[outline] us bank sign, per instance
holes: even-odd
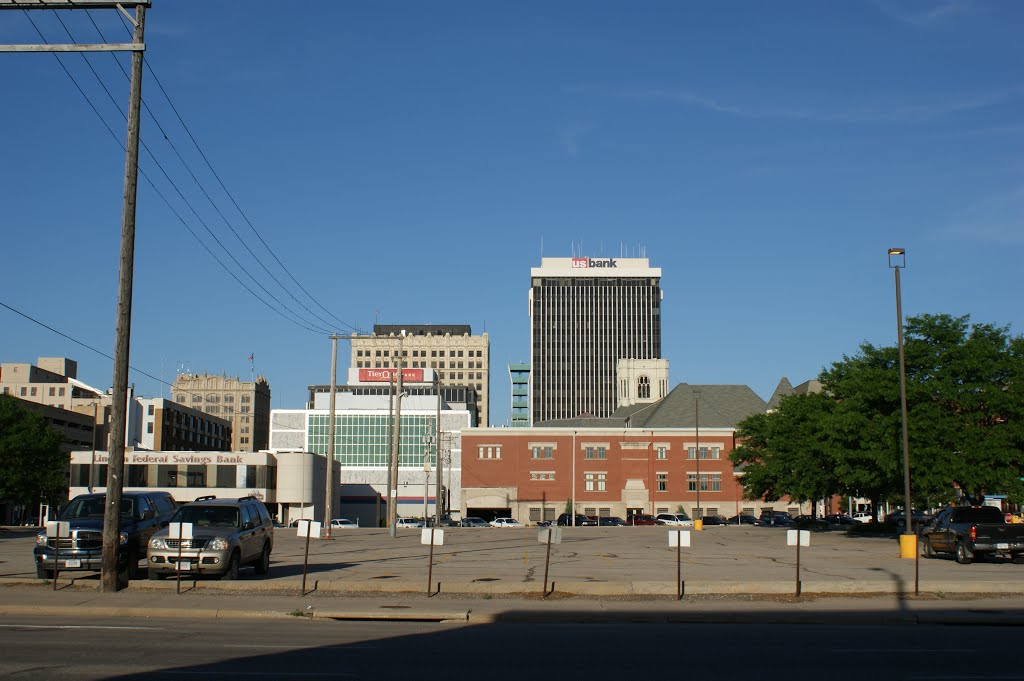
[[[581,258],[572,258],[572,268],[576,269],[585,268],[617,268],[617,262],[614,258],[603,259]]]

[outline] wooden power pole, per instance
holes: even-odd
[[[110,434],[108,472],[106,486],[106,502],[102,538],[101,589],[105,592],[116,592],[121,586],[118,573],[118,552],[120,528],[120,509],[122,496],[127,408],[127,399],[136,224],[136,208],[143,53],[140,49],[132,53],[132,62],[126,152],[115,345],[113,374],[112,419]],[[136,8],[133,44],[143,45],[145,12],[145,6],[141,5]]]
[[[151,0],[124,0],[117,2],[98,0],[33,0],[0,0],[0,10],[50,10],[115,9],[123,13],[135,27],[131,44],[40,44],[0,45],[0,52],[69,52],[132,51],[132,63],[125,165],[116,328],[114,356],[112,409],[108,448],[109,456],[102,548],[101,589],[106,592],[116,591],[123,585],[119,580],[117,551],[119,546],[120,507],[122,494],[128,390],[128,374],[134,259],[142,71],[143,61],[145,11]],[[125,7],[135,7],[134,19]]]

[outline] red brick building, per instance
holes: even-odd
[[[556,518],[573,498],[578,514],[624,517],[632,513],[672,513],[680,507],[692,517],[760,513],[764,508],[793,511],[799,506],[786,502],[768,503],[743,499],[742,485],[728,456],[736,446],[735,427],[745,417],[766,410],[767,404],[746,386],[681,384],[656,403],[621,408],[607,418],[585,418],[543,423],[531,428],[493,428],[464,430],[462,471],[463,515],[485,517],[511,516],[527,524]]]

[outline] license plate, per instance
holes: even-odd
[[[1006,550],[1004,549],[1009,549],[1009,544],[1007,543],[996,543],[996,548]]]
[[[182,560],[179,564],[181,570],[186,571],[190,570],[192,569],[192,565],[191,561],[186,561]]]
[[[81,559],[69,559],[65,561],[65,568],[81,568]]]

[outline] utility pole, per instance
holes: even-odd
[[[134,26],[133,41],[129,44],[40,44],[0,45],[0,52],[68,52],[131,51],[133,56],[128,113],[119,272],[119,280],[113,374],[113,398],[110,427],[108,474],[102,542],[101,587],[104,592],[114,592],[120,588],[117,567],[117,555],[121,501],[123,484],[124,448],[127,409],[128,373],[133,276],[141,94],[145,10],[150,4],[150,0],[125,0],[121,3],[97,0],[50,0],[46,2],[17,0],[0,1],[0,10],[37,10],[116,9],[124,14]],[[124,6],[136,8],[133,18]]]
[[[434,441],[435,441],[436,484],[435,499],[435,527],[440,527],[441,511],[441,481],[443,471],[441,455],[441,395],[439,375],[435,368],[434,373],[435,390],[437,398],[436,425]]]
[[[132,63],[127,135],[120,255],[118,296],[113,375],[112,418],[110,433],[106,499],[102,538],[101,587],[103,592],[116,592],[120,588],[118,572],[118,554],[120,526],[120,510],[123,487],[124,462],[133,285],[137,187],[143,52],[139,50],[132,53]],[[140,4],[136,9],[134,24],[133,44],[143,46],[145,6]]]
[[[391,448],[391,458],[389,462],[389,476],[391,488],[389,492],[393,502],[389,504],[388,513],[389,536],[393,538],[397,536],[397,501],[398,477],[400,450],[401,418],[401,404],[403,385],[403,371],[404,365],[403,356],[404,336],[404,329],[399,339],[396,388],[395,415]]]
[[[336,394],[337,386],[336,382],[337,366],[337,340],[351,340],[361,338],[359,334],[347,335],[332,334],[330,337],[332,344],[331,381],[330,385],[329,404],[328,443],[326,457],[326,475],[325,512],[324,523],[326,540],[332,539],[330,522],[332,515],[333,496],[334,484],[333,473],[334,455],[336,439]],[[342,481],[338,481],[339,488]]]
[[[326,486],[324,523],[326,540],[332,539],[331,532],[331,526],[333,491],[333,469],[336,434],[336,381],[337,359],[337,347],[338,335],[331,335],[332,347],[331,376],[330,384],[329,407],[328,442],[326,456]]]

